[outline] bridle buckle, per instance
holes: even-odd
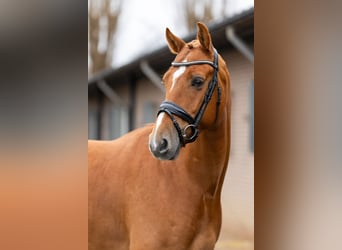
[[[191,142],[195,141],[199,134],[199,130],[197,126],[193,124],[188,124],[183,130],[183,137],[186,141],[187,142]],[[189,131],[191,136],[189,137],[188,135]]]

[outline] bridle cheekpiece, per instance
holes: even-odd
[[[214,61],[200,60],[193,61],[187,62],[172,62],[171,65],[175,67],[196,65],[207,64],[214,68],[214,72],[213,77],[209,85],[199,110],[194,119],[187,111],[182,108],[173,102],[165,101],[161,104],[157,116],[162,112],[164,112],[169,116],[172,121],[175,128],[176,128],[180,141],[180,142],[183,147],[187,144],[195,141],[199,134],[199,130],[198,126],[203,116],[207,106],[210,101],[214,91],[214,90],[217,85],[218,97],[216,111],[216,119],[220,100],[221,92],[220,87],[218,84],[218,54],[215,48],[214,51]],[[182,119],[189,124],[182,130],[174,116],[174,115]],[[186,135],[191,132],[190,136]]]

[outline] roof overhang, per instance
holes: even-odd
[[[129,63],[118,68],[108,68],[92,76],[88,80],[88,91],[90,92],[96,88],[96,83],[103,80],[110,85],[120,84],[120,83],[129,81],[131,78],[138,79],[145,76],[141,70],[140,65],[141,61],[147,61],[151,67],[157,71],[165,71],[174,57],[169,50],[167,45],[166,45],[148,54],[143,55]],[[236,34],[247,42],[254,41],[254,7],[239,14],[208,26],[210,31],[213,43],[218,50],[222,48],[228,49],[232,49],[233,47],[225,38],[226,27],[233,26]],[[196,33],[194,32],[183,38],[183,40],[188,41],[195,39]]]

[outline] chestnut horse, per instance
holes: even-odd
[[[88,141],[89,185],[89,249],[136,250],[159,250],[163,249],[182,250],[206,250],[213,249],[220,233],[221,221],[221,207],[220,196],[229,157],[230,143],[230,78],[225,62],[217,53],[212,44],[211,37],[205,24],[198,23],[197,39],[189,43],[186,43],[166,29],[166,38],[171,52],[177,55],[174,62],[162,78],[166,91],[165,101],[161,104],[155,124],[135,130],[114,141]]]

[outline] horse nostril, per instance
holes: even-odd
[[[166,139],[164,138],[163,138],[160,144],[159,149],[160,154],[165,154],[168,150],[168,143]]]

